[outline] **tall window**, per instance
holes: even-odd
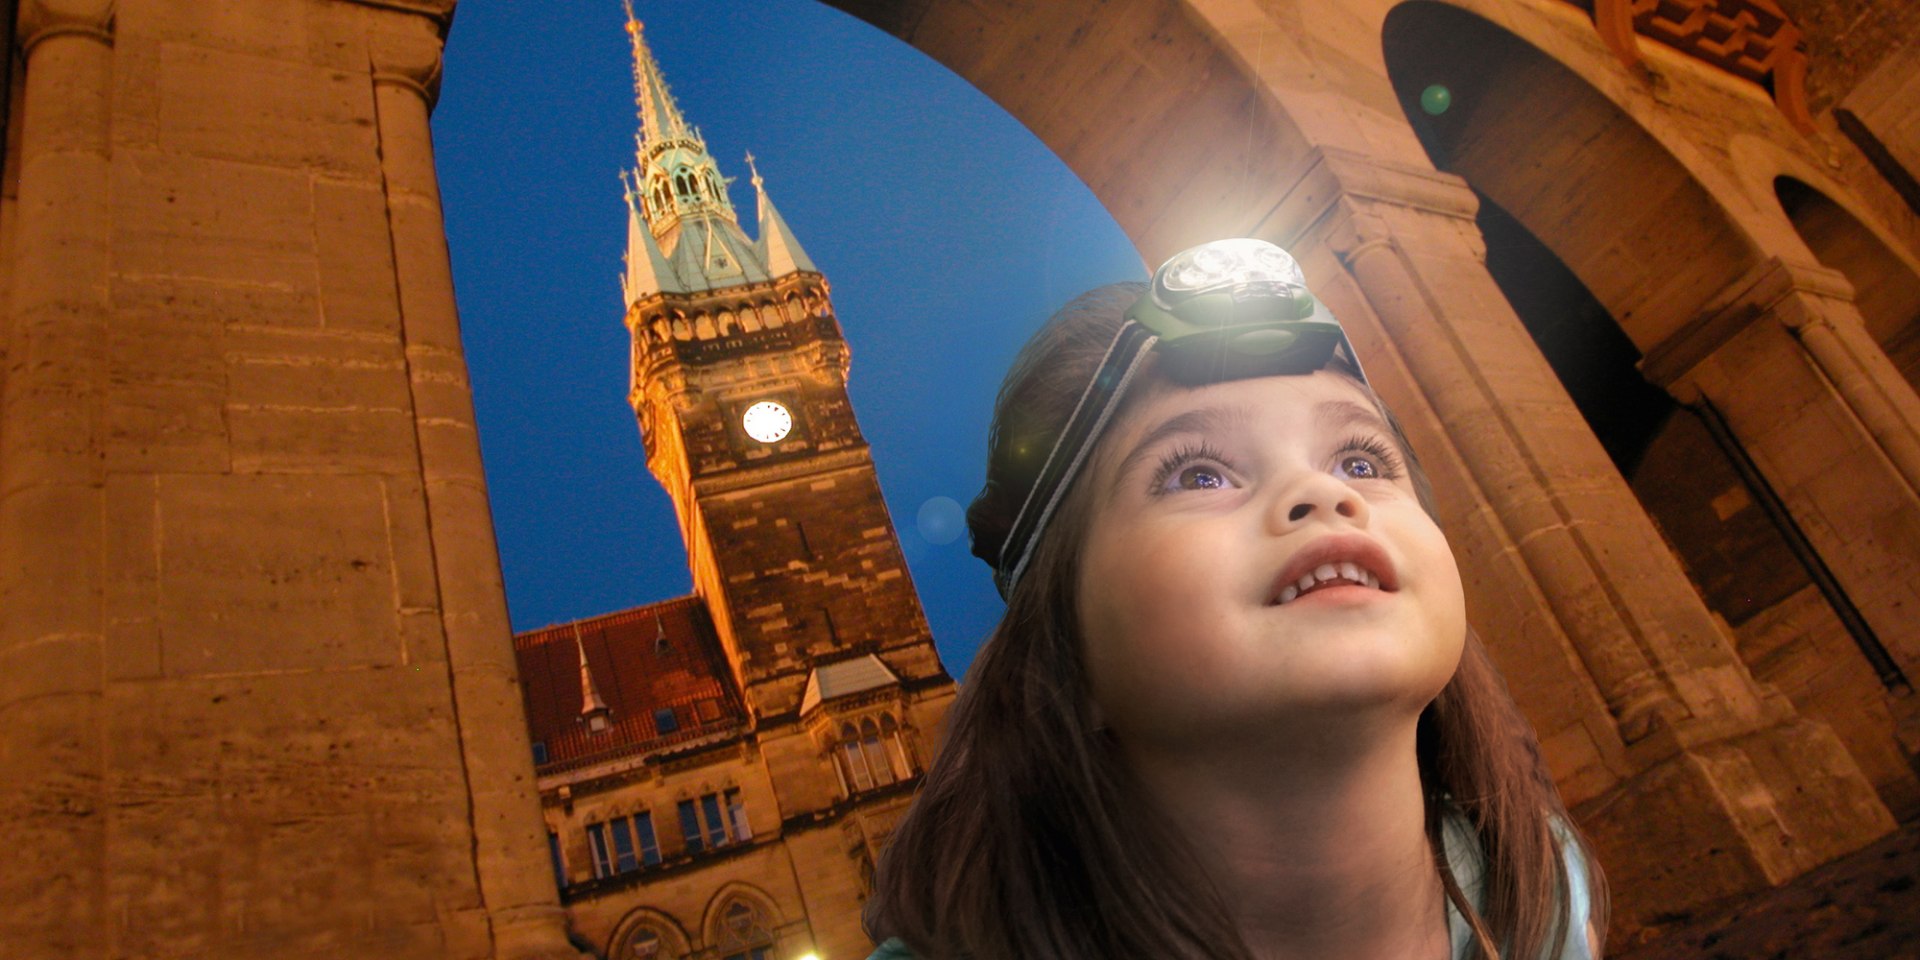
[[[892,715],[883,713],[880,722],[881,741],[887,746],[889,759],[898,779],[905,779],[912,775],[912,766],[907,755],[904,739]]]
[[[701,832],[696,805],[693,800],[683,800],[678,803],[679,822],[687,853],[697,853],[704,849],[703,836]]]
[[[875,784],[861,749],[859,729],[851,723],[844,723],[841,729],[839,750],[841,754],[841,762],[846,768],[847,779],[856,792],[871,789]]]
[[[595,878],[610,876],[661,863],[660,852],[649,812],[642,812],[633,816],[588,824],[587,831]]]
[[[632,818],[634,824],[639,851],[641,866],[658,865],[662,860],[650,812],[641,812]]]
[[[724,795],[725,806],[728,824],[732,837],[738,841],[745,841],[753,838],[748,820],[746,807],[738,789],[728,789]]]
[[[548,835],[551,861],[555,876],[557,887],[564,888],[567,884],[559,836],[556,832],[549,831]]]
[[[693,853],[751,839],[752,835],[745,806],[738,789],[729,789],[723,793],[709,793],[694,799],[680,801],[678,807],[679,820],[687,851]]]
[[[862,720],[860,727],[862,751],[867,764],[877,785],[891,784],[896,779],[880,741],[879,725],[870,717]]]

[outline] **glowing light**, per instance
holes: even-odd
[[[1451,107],[1452,95],[1450,90],[1446,85],[1436,83],[1428,86],[1420,93],[1420,104],[1423,111],[1432,116],[1438,116],[1446,112]]]
[[[810,952],[800,956],[797,960],[821,960],[817,953]]]
[[[936,545],[945,545],[958,539],[965,528],[964,511],[958,502],[945,496],[935,496],[925,501],[918,510],[917,519],[918,531],[925,540]]]

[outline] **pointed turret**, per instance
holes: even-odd
[[[778,277],[800,271],[819,272],[771,201],[750,151],[746,156],[756,193],[758,210],[758,239],[755,247],[770,277]]]
[[[592,733],[607,729],[610,709],[600,695],[594,682],[577,623],[573,631],[579,656],[580,678],[582,690],[582,706],[580,717]]]
[[[626,171],[621,172],[629,214],[626,266],[623,282],[624,301],[629,305],[657,293],[683,293],[687,291],[661,251],[643,217],[637,195]]]

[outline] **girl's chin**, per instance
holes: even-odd
[[[1215,687],[1210,698],[1169,703],[1112,724],[1124,743],[1130,730],[1168,750],[1187,748],[1200,751],[1285,748],[1306,745],[1301,738],[1350,743],[1356,747],[1409,732],[1425,708],[1435,698],[1450,676],[1421,675],[1400,677],[1387,684],[1378,676],[1348,682],[1333,677],[1308,689],[1296,687],[1284,691]]]

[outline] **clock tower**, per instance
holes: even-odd
[[[778,213],[748,153],[757,206],[757,237],[750,241],[737,219],[724,177],[700,134],[681,114],[635,20],[630,23],[640,124],[636,168],[623,178],[630,225],[623,287],[631,342],[630,400],[638,418],[650,469],[672,496],[689,556],[695,592],[705,602],[735,681],[758,725],[799,722],[803,705],[819,698],[817,668],[874,657],[905,686],[951,682],[939,663],[846,391],[850,354],[832,305],[829,284]]]

